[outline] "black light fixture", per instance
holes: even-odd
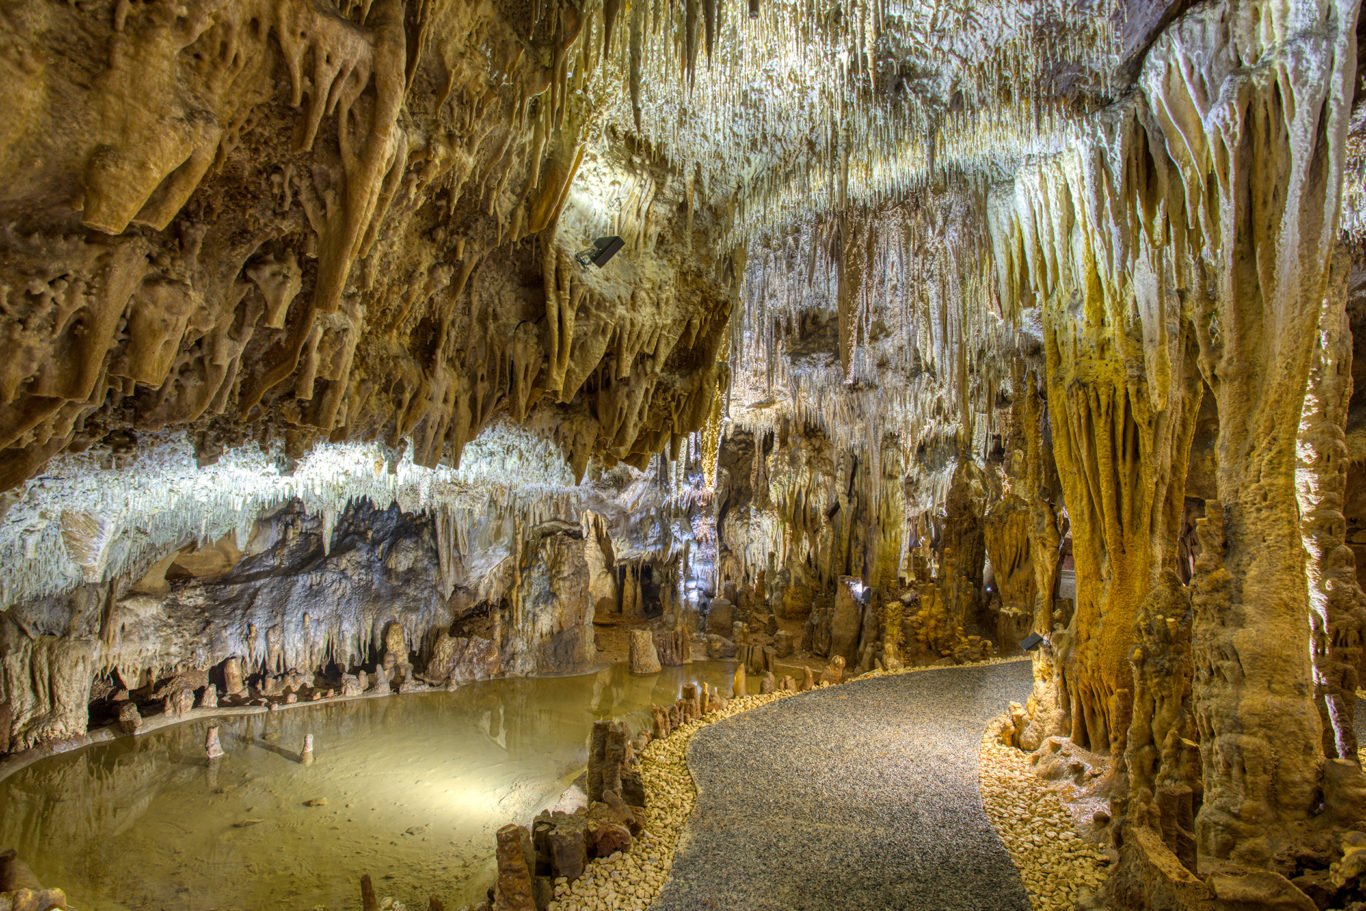
[[[594,242],[593,247],[583,250],[576,255],[576,259],[583,268],[592,265],[602,269],[624,246],[624,241],[620,236],[598,237]]]
[[[1035,631],[1019,643],[1022,650],[1026,652],[1032,651],[1047,643],[1046,638]]]

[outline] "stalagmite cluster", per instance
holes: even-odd
[[[1094,902],[1121,909],[1349,909],[1366,905],[1366,785],[1358,746],[1366,609],[1357,566],[1366,551],[1366,193],[1366,89],[1355,0],[247,0],[0,2],[0,738],[0,754],[73,745],[99,725],[131,734],[215,710],[459,686],[488,677],[581,671],[611,659],[646,677],[704,656],[737,661],[737,696],[916,665],[961,664],[1030,648],[1034,691],[994,729],[990,761],[1016,775],[1087,756],[1086,800],[1102,802],[1085,855],[1109,860]],[[500,846],[510,862],[573,845],[589,845],[576,815]]]

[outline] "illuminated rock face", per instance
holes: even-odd
[[[1343,0],[1095,3],[1081,16],[1070,2],[850,3],[823,17],[805,3],[427,0],[253,2],[221,4],[23,3],[0,18],[0,179],[0,748],[20,749],[80,734],[114,680],[184,707],[184,681],[212,675],[224,700],[327,672],[347,694],[367,686],[456,685],[482,676],[570,671],[594,662],[593,617],[658,629],[636,634],[668,662],[687,658],[691,630],[755,665],[797,645],[831,664],[826,674],[986,657],[1040,633],[1031,704],[1012,719],[1018,745],[1031,750],[1059,736],[1103,759],[1117,865],[1106,894],[1122,908],[1337,907],[1359,899],[1325,873],[1366,819],[1355,723],[1366,601],[1356,579],[1366,513],[1356,331],[1366,328],[1362,124],[1357,93],[1356,3]],[[609,235],[624,247],[604,269],[579,264],[574,254]]]
[[[0,157],[6,262],[5,364],[0,367],[0,490],[24,481],[56,451],[161,425],[191,427],[202,452],[248,437],[281,439],[300,455],[318,438],[411,440],[420,465],[452,460],[496,415],[555,410],[562,440],[580,470],[591,454],[641,464],[672,436],[699,426],[718,380],[717,353],[729,312],[729,272],[682,216],[684,185],[646,158],[619,145],[587,151],[592,65],[563,69],[592,36],[570,7],[529,22],[514,3],[347,3],[335,11],[292,0],[176,9],[107,3],[78,8],[43,3],[7,14],[3,67],[16,80],[0,111],[8,126]],[[573,263],[572,254],[610,228],[593,208],[622,179],[638,182],[626,282],[609,284]]]

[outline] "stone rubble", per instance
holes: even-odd
[[[1100,847],[1084,840],[1077,832],[1070,814],[1052,789],[1034,772],[1028,760],[1029,754],[1002,742],[1001,728],[1009,722],[1004,717],[992,723],[983,736],[979,754],[979,785],[985,810],[1020,873],[1035,911],[1073,911],[1082,903],[1083,908],[1096,895],[1107,876],[1110,859]]]

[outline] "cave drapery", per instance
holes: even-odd
[[[1356,571],[1366,543],[1366,413],[1355,373],[1366,328],[1366,101],[1354,0],[1014,0],[992,4],[882,0],[244,0],[234,3],[14,0],[0,9],[0,516],[0,753],[70,741],[132,692],[146,704],[213,683],[224,695],[302,687],[378,665],[386,685],[452,686],[489,676],[586,670],[597,659],[594,625],[649,626],[662,658],[681,661],[695,647],[763,669],[793,649],[858,670],[990,657],[1037,632],[1034,691],[1014,728],[1022,750],[1061,738],[1100,761],[1114,864],[1104,899],[1117,909],[1328,908],[1366,899],[1366,791],[1355,734],[1366,604]],[[610,235],[624,248],[605,268],[581,265],[575,254]]]

